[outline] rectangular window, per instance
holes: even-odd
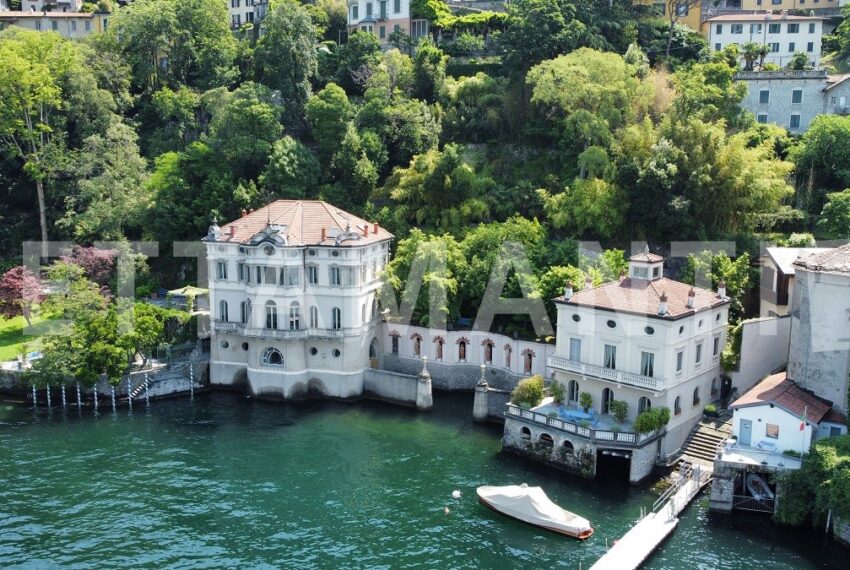
[[[51,21],[51,28],[54,32],[55,31],[58,29],[58,22],[54,21]]]
[[[772,0],[772,4],[775,5],[781,5],[782,1],[783,0]]]
[[[308,265],[307,268],[308,283],[312,285],[318,285],[319,281],[319,277],[318,266],[314,265]]]
[[[569,360],[576,362],[581,362],[581,339],[570,338],[570,345]]]
[[[395,24],[393,30],[395,32],[399,32],[401,31],[401,27],[399,24]]]
[[[683,369],[684,357],[684,351],[678,351],[676,355],[676,371],[680,373]]]
[[[604,347],[604,367],[610,369],[616,369],[616,347],[612,345],[607,345],[607,343]]]
[[[379,4],[379,16],[382,20],[387,18],[387,5],[386,0],[382,0]]]
[[[426,36],[428,33],[428,24],[427,20],[417,20],[412,22],[412,31],[411,36],[414,38],[418,38]]]
[[[77,29],[77,22],[74,20],[72,20],[70,24],[71,24],[71,31],[74,31],[74,33]]]
[[[280,284],[286,287],[298,286],[300,281],[300,272],[298,267],[285,267],[281,269]]]
[[[795,51],[796,46],[795,42],[791,42],[789,43],[789,47],[788,49],[789,53],[794,53]]]
[[[808,31],[810,34],[814,34],[815,32],[815,23],[809,23],[808,30]]]
[[[770,99],[770,94],[769,90],[763,89],[759,91],[759,104],[768,104]]]
[[[371,2],[368,2],[366,5],[366,13],[367,17],[373,15],[373,6]]]
[[[240,21],[241,17],[239,14],[235,14],[233,15],[232,16],[232,25],[233,27],[237,27],[240,25]]]
[[[648,268],[646,267],[633,266],[632,273],[633,277],[641,279],[647,279],[649,274],[648,272]]]
[[[814,42],[808,42],[807,45],[807,52],[809,53],[813,53],[814,49]]]
[[[695,361],[696,364],[700,364],[702,359],[702,347],[703,347],[702,343],[696,344]]]
[[[790,126],[789,124],[790,129],[799,129],[800,125],[800,115],[798,114],[792,114],[790,118]]]
[[[780,24],[776,23],[772,23],[768,25],[768,33],[772,34],[776,34],[780,33]]]
[[[650,377],[654,377],[654,354],[646,352],[641,352],[641,375]]]
[[[731,27],[731,33],[734,34],[742,34],[743,32],[743,24],[732,24]]]
[[[715,43],[714,49],[716,50],[714,51],[721,51],[722,49],[721,43]]]
[[[722,30],[723,28],[722,24],[716,24],[715,31],[716,34],[722,34]]]
[[[778,439],[779,435],[779,426],[776,424],[766,423],[766,437],[776,439]]]
[[[757,0],[756,2],[758,6],[761,6],[763,0]]]
[[[750,33],[753,34],[761,34],[762,30],[762,24],[751,24],[750,27]]]
[[[719,349],[720,337],[714,337],[713,342],[713,356],[717,356],[719,353]]]
[[[341,273],[339,267],[334,266],[330,268],[330,286],[341,286]]]
[[[803,93],[802,89],[794,89],[792,92],[792,104],[800,104],[802,103],[802,99]]]
[[[791,34],[795,34],[799,33],[799,24],[797,23],[791,23],[787,24],[787,33]]]
[[[351,16],[353,21],[355,21],[359,19],[359,8],[357,5],[353,5],[351,11]]]
[[[221,261],[216,263],[216,276],[218,280],[227,280],[227,263]]]
[[[264,268],[261,266],[257,266],[255,269],[256,284],[260,285],[261,284],[263,283],[264,272]]]
[[[774,42],[769,44],[771,54],[772,53],[778,53],[780,49],[780,45],[778,42]]]
[[[252,12],[247,12],[246,15],[246,21],[249,22],[254,22],[254,13]]]
[[[380,26],[379,29],[379,38],[381,39],[385,39],[386,37],[386,26]]]
[[[679,16],[687,16],[689,12],[689,7],[687,3],[678,3],[676,7],[676,14]]]
[[[91,30],[91,23],[90,21],[86,21],[84,27],[86,32]]]
[[[762,124],[766,124],[768,121],[768,115],[766,114],[761,113],[757,115],[757,122]]]
[[[401,12],[401,0],[394,0],[393,8],[393,12],[397,14]]]

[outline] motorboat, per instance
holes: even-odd
[[[761,476],[755,473],[750,473],[746,475],[746,486],[752,496],[760,501],[766,499],[772,500],[775,496]]]
[[[519,485],[497,486],[482,486],[477,488],[477,493],[480,503],[489,508],[508,517],[554,532],[583,540],[593,535],[593,530],[588,520],[562,508],[550,500],[541,487],[531,487],[523,483]]]

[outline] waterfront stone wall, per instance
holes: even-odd
[[[435,389],[452,391],[457,390],[473,390],[481,376],[480,364],[473,364],[434,362],[429,359],[427,365]],[[418,375],[422,368],[422,360],[418,358],[406,357],[385,353],[383,361],[383,369],[409,375]],[[519,380],[525,377],[503,368],[487,367],[486,372],[486,380],[490,386],[502,390],[513,390]]]
[[[501,422],[505,422],[505,414],[506,404],[510,401],[511,395],[511,391],[492,388],[488,388],[487,393],[487,415],[489,419],[495,420]]]
[[[407,404],[415,405],[417,400],[417,394],[418,376],[383,370],[367,369],[364,384],[364,391],[365,395]]]
[[[593,478],[596,474],[596,450],[594,446],[582,438],[516,419],[512,417],[506,417],[502,445],[505,450],[586,478]],[[551,447],[541,441],[542,434],[548,434],[554,443]],[[523,428],[527,428],[529,433],[523,433]]]
[[[631,451],[629,478],[630,483],[638,483],[650,475],[654,469],[659,453],[659,445],[661,440],[657,440],[649,444],[641,447],[635,448]]]
[[[737,393],[741,395],[767,376],[782,369],[788,363],[788,352],[791,323],[790,315],[779,317],[747,320],[743,322],[742,337],[738,370],[731,372],[732,388],[737,389]]]

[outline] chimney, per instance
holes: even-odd
[[[324,227],[322,227],[321,232],[321,237],[320,242],[324,242],[326,239],[326,228]]]
[[[364,237],[368,237],[369,231],[368,225],[364,225],[364,226],[362,229],[362,233]]]
[[[626,274],[625,270],[621,270],[619,274],[619,281],[621,281],[621,282],[626,278]]]
[[[248,213],[253,213],[254,211],[254,209],[252,208],[250,208]]]
[[[376,234],[377,234],[379,229],[379,225],[376,221],[374,224],[373,222],[373,233]]]
[[[566,284],[564,291],[564,296],[565,300],[569,301],[573,295],[574,290],[573,289],[573,285],[572,281],[568,281]]]
[[[717,291],[719,299],[726,299],[726,285],[724,281],[720,281],[718,284],[718,291]]]
[[[243,208],[241,211],[241,216],[244,217],[247,215],[247,210]]]
[[[781,14],[782,19],[786,19],[788,15],[788,11],[787,10],[783,10],[782,9]]]
[[[692,287],[689,292],[688,294],[687,307],[691,309],[695,308],[694,307],[695,299],[695,291],[693,287]]]
[[[658,313],[661,317],[667,315],[668,311],[668,298],[666,292],[662,292],[660,299],[660,303]]]

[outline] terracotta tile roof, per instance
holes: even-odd
[[[607,283],[595,288],[585,289],[573,294],[568,302],[563,296],[554,299],[555,302],[659,318],[676,319],[690,315],[699,311],[729,303],[730,299],[720,299],[716,293],[705,289],[692,287],[691,285],[666,278],[655,279],[654,281],[626,278],[624,279]],[[668,313],[663,316],[658,315],[662,293],[668,296]],[[694,289],[694,308],[687,307],[689,292]]]
[[[772,403],[777,406],[800,418],[805,411],[808,423],[817,424],[824,420],[832,409],[830,403],[803,389],[787,377],[787,372],[780,372],[764,379],[729,406],[731,409]],[[834,413],[840,416],[839,412]]]
[[[629,260],[632,261],[644,262],[655,263],[659,262],[664,261],[664,257],[659,255],[648,252],[641,252],[630,257]]]
[[[824,90],[828,91],[835,87],[839,85],[850,78],[850,73],[846,73],[844,74],[839,74],[829,75],[827,78],[827,86]]]
[[[833,408],[830,408],[826,415],[822,418],[821,422],[828,422],[842,424],[846,425],[847,419],[845,415],[838,411]]]
[[[289,246],[315,245],[362,246],[389,240],[395,236],[379,225],[375,231],[375,224],[343,211],[323,201],[307,200],[278,200],[221,227],[221,236],[215,241],[235,243],[250,243],[253,238],[266,229],[269,224],[280,229],[280,235],[285,235]],[[350,239],[343,239],[336,244],[337,236],[343,235],[350,226]]]
[[[821,253],[796,260],[793,264],[798,267],[803,267],[813,271],[832,273],[850,273],[850,244],[847,244]]]

